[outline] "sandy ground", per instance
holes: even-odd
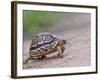
[[[43,60],[37,61],[38,60],[33,61],[35,60],[29,62],[28,64],[24,64],[23,68],[42,68],[55,67],[59,67],[57,66],[62,67],[68,67],[83,66],[89,66],[90,64],[90,38],[88,37],[90,33],[89,32],[87,28],[85,29],[83,29],[79,30],[81,29],[74,31],[76,30],[68,32],[67,34],[67,31],[65,35],[62,36],[65,37],[67,36],[67,39],[69,36],[68,44],[65,45],[66,48],[64,52],[64,57],[62,58],[57,57],[57,53],[53,53],[49,55],[47,55],[47,58]],[[24,62],[28,56],[28,50],[26,49],[24,56]],[[29,46],[31,41],[26,41],[25,43],[26,45],[24,47],[28,45]],[[75,38],[70,39],[71,35],[72,37],[74,36]],[[83,34],[81,33],[84,32]]]
[[[23,68],[26,69],[42,68],[47,68],[62,67],[73,67],[86,66],[90,66],[91,64],[91,54],[90,50],[91,52],[90,48],[91,50],[90,44],[91,46],[90,39],[91,41],[90,32],[90,27],[89,23],[84,24],[86,25],[83,24],[81,25],[77,24],[79,25],[79,27],[77,27],[70,29],[66,31],[56,33],[56,31],[54,31],[57,36],[59,37],[67,40],[67,45],[66,43],[65,47],[66,48],[63,55],[65,56],[63,58],[59,58],[57,55],[57,51],[56,53],[54,53],[47,55],[47,57],[45,59],[41,60],[32,60],[28,62],[30,63],[24,64],[23,64]],[[24,44],[23,47],[23,62],[28,58],[28,51],[29,51],[28,49],[30,45],[31,41],[32,40],[25,40],[23,44]],[[80,18],[79,16],[79,19],[83,18],[81,19],[85,18],[84,16]],[[77,22],[76,22],[76,24],[79,23]],[[73,23],[72,25],[74,25]]]

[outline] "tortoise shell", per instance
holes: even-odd
[[[33,57],[34,56],[38,56],[45,55],[51,50],[57,46],[58,42],[58,41],[57,37],[53,34],[49,32],[42,32],[44,33],[40,33],[33,37],[33,39],[30,47],[30,51]]]

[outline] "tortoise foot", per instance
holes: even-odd
[[[62,54],[58,54],[58,57],[63,58],[63,55]]]

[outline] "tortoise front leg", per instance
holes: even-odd
[[[28,59],[27,57],[27,59],[24,63],[24,64],[29,63],[27,62],[33,59],[34,58],[30,56]]]
[[[61,46],[57,46],[58,56],[61,58],[63,58],[63,51]]]

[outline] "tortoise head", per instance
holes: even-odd
[[[66,44],[66,40],[60,40],[59,38],[59,45],[65,45]]]

